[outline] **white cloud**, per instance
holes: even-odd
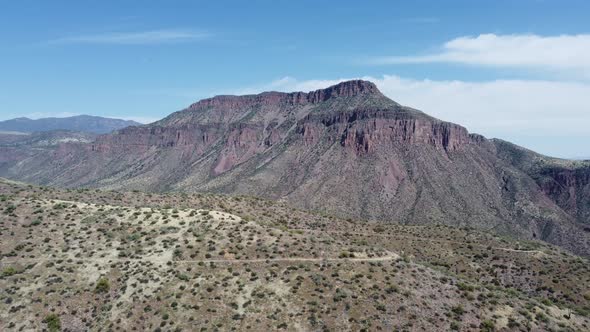
[[[119,32],[99,34],[75,36],[64,37],[49,41],[50,44],[123,44],[130,45],[151,44],[198,41],[206,39],[211,36],[209,32],[200,31],[177,29],[165,29],[163,30],[158,30],[134,32]]]
[[[522,144],[546,154],[565,157],[590,153],[587,143],[590,138],[590,83],[524,80],[497,80],[485,82],[451,81],[442,81],[407,79],[396,76],[385,75],[381,77],[360,77],[375,83],[384,94],[399,103],[419,109],[430,115],[465,126],[472,132],[479,133],[489,137],[496,137]],[[265,85],[238,91],[238,93],[252,93],[270,90],[287,91],[308,91],[326,87],[348,79],[299,81],[289,76]]]
[[[542,36],[531,34],[515,35],[482,34],[476,37],[467,36],[454,39],[447,42],[442,46],[442,51],[435,54],[402,56],[387,56],[370,58],[368,62],[372,64],[397,64],[420,63],[456,63],[474,65],[505,67],[518,67],[551,70],[566,70],[570,71],[581,70],[584,75],[590,75],[590,34],[547,36]]]

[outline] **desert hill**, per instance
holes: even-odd
[[[250,197],[236,197],[205,194],[159,194],[89,190],[61,190],[0,180],[0,330],[102,330],[245,330],[263,327],[272,330],[498,330],[587,330],[590,326],[588,301],[590,277],[587,260],[540,241],[520,242],[467,228],[441,226],[410,226],[341,220],[292,208],[283,202],[272,202]]]

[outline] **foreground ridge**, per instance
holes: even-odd
[[[0,329],[43,329],[56,319],[64,330],[93,330],[102,328],[151,330],[161,328],[191,330],[203,328],[238,329],[250,327],[274,329],[386,329],[399,326],[409,329],[498,329],[518,327],[534,330],[565,328],[585,331],[590,325],[590,309],[587,304],[590,273],[588,261],[541,242],[521,242],[464,228],[387,225],[340,219],[294,209],[283,203],[252,198],[196,194],[160,194],[43,188],[0,179],[0,248],[1,288]]]

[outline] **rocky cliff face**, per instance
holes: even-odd
[[[296,129],[296,133],[302,136],[304,141],[308,145],[314,145],[328,133],[328,139],[338,141],[342,146],[350,149],[358,154],[375,152],[375,147],[385,142],[396,142],[400,144],[428,144],[434,147],[452,151],[458,149],[463,145],[471,143],[470,136],[466,129],[460,126],[450,123],[417,118],[407,114],[376,109],[360,109],[347,113],[310,114],[300,121]]]
[[[507,161],[530,176],[538,185],[543,193],[554,202],[562,209],[575,218],[578,223],[584,224],[585,231],[590,232],[590,161],[567,160],[547,157],[504,141],[498,140],[493,140],[497,149],[499,157]]]
[[[188,111],[200,110],[204,108],[218,107],[225,109],[241,109],[250,107],[252,104],[265,105],[272,105],[274,106],[284,104],[295,105],[318,104],[334,98],[356,97],[366,95],[382,95],[376,86],[371,82],[359,80],[354,80],[335,85],[328,88],[314,91],[308,93],[302,92],[287,93],[275,92],[267,92],[256,95],[244,96],[218,96],[202,100],[189,106]]]
[[[582,222],[588,225],[588,231],[590,231],[590,165],[572,168],[555,166],[549,166],[541,170],[539,176],[539,184],[544,193],[553,199],[559,206]]]
[[[76,187],[80,186],[157,191],[202,191],[254,195],[275,199],[284,199],[301,208],[326,211],[341,216],[400,223],[421,224],[439,223],[479,228],[529,239],[542,239],[565,247],[577,253],[590,254],[590,235],[582,229],[589,216],[582,206],[588,202],[587,178],[582,174],[557,171],[540,176],[522,165],[526,153],[517,154],[458,125],[438,120],[419,111],[398,104],[382,95],[372,82],[350,81],[317,91],[288,93],[271,92],[246,96],[220,96],[200,101],[153,124],[126,128],[99,137],[91,144],[65,144],[55,149],[7,159],[0,167],[0,176],[49,185]]]

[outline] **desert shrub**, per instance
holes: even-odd
[[[9,215],[13,213],[16,209],[16,206],[12,204],[11,204],[7,206],[4,211],[5,211],[5,214]]]
[[[335,294],[333,298],[334,302],[338,302],[346,298],[347,298],[347,294],[339,288],[337,288]]]
[[[464,313],[464,309],[463,309],[462,305],[458,305],[453,307],[452,307],[451,311],[457,315],[460,316]]]
[[[5,276],[11,276],[15,274],[16,274],[16,269],[14,267],[10,266],[3,268],[2,275]]]
[[[104,278],[100,278],[97,283],[95,288],[95,292],[98,293],[107,293],[110,288],[110,283],[108,279]]]
[[[540,312],[538,313],[537,313],[535,317],[537,321],[539,321],[547,323],[549,320],[549,319],[544,313]]]
[[[176,248],[173,252],[173,256],[176,258],[178,258],[182,257],[182,250],[177,248],[177,250]]]
[[[493,321],[489,320],[484,320],[480,325],[481,331],[490,332],[494,331],[495,329],[495,325]]]
[[[381,225],[377,225],[379,226],[374,227],[373,231],[377,233],[381,233],[385,232],[386,228]]]
[[[458,285],[456,286],[460,289],[459,290],[468,292],[473,291],[475,290],[474,286],[470,285],[460,282],[456,284]]]
[[[56,314],[48,314],[50,315],[46,316],[43,322],[47,324],[48,329],[53,332],[56,331],[60,331],[61,329],[61,323],[58,315]]]
[[[128,240],[132,241],[136,241],[140,239],[141,238],[141,234],[136,232],[131,234],[127,237],[128,239]]]
[[[53,206],[53,209],[57,210],[67,208],[67,204],[63,203],[58,203]]]
[[[399,292],[399,288],[396,286],[390,286],[386,288],[385,291],[388,294],[397,293]]]

